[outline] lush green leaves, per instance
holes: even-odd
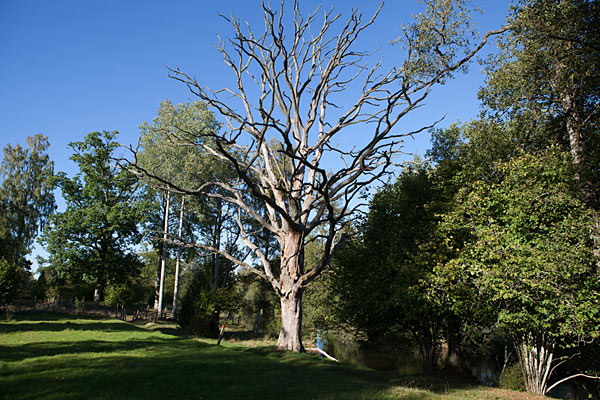
[[[19,267],[15,264],[8,261],[3,258],[0,258],[0,300],[10,302],[16,295],[20,279],[20,272]]]
[[[67,207],[65,211],[54,216],[43,237],[49,254],[51,267],[60,278],[69,277],[96,284],[101,292],[106,282],[121,282],[128,276],[136,273],[140,265],[137,257],[132,251],[132,246],[138,244],[140,238],[138,230],[145,218],[144,203],[140,197],[139,187],[135,176],[115,165],[111,159],[119,145],[114,141],[117,132],[93,132],[88,134],[83,142],[75,142],[70,145],[75,152],[71,158],[78,165],[80,172],[73,178],[69,178],[63,173],[59,173],[56,179],[65,199]]]
[[[477,181],[470,187],[462,189],[457,196],[455,210],[444,218],[444,224],[468,231],[470,236],[456,258],[436,271],[447,284],[463,285],[463,293],[489,306],[488,311],[499,325],[516,334],[540,332],[559,337],[594,334],[600,313],[600,307],[597,303],[600,287],[597,281],[589,236],[591,225],[590,213],[577,198],[568,155],[557,150],[551,150],[537,155],[525,154],[496,166],[497,178],[489,181]],[[473,303],[463,298],[465,307],[471,307]]]
[[[370,340],[382,340],[387,334],[411,332],[417,342],[426,341],[429,347],[435,347],[441,327],[448,314],[442,315],[437,303],[426,296],[429,277],[434,265],[430,257],[431,253],[423,254],[422,249],[429,241],[437,222],[435,201],[441,195],[431,180],[430,171],[423,167],[409,169],[400,176],[395,184],[384,187],[373,198],[368,216],[358,228],[358,235],[336,259],[337,267],[333,278],[335,290],[338,294],[342,318],[366,333]]]

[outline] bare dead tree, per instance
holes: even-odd
[[[404,27],[401,39],[406,54],[397,65],[384,71],[382,60],[370,66],[370,53],[353,50],[360,33],[373,24],[384,3],[367,20],[355,9],[346,21],[332,9],[321,14],[318,9],[307,16],[302,14],[297,0],[289,7],[283,0],[277,11],[263,2],[264,30],[257,35],[248,24],[234,18],[225,18],[235,31],[233,37],[219,42],[218,48],[235,78],[235,89],[212,90],[201,85],[196,79],[177,68],[169,68],[171,77],[186,84],[191,91],[225,119],[224,129],[217,132],[190,132],[173,139],[183,145],[198,144],[217,159],[230,164],[236,170],[237,178],[234,182],[212,181],[195,188],[183,187],[157,176],[153,176],[172,190],[190,194],[204,194],[235,206],[241,241],[256,260],[256,265],[215,248],[199,245],[204,249],[221,255],[267,280],[281,299],[281,329],[277,347],[299,352],[304,350],[301,340],[303,290],[330,264],[333,253],[344,241],[343,227],[361,204],[357,199],[362,191],[389,173],[396,164],[405,138],[427,129],[432,125],[409,131],[394,130],[400,120],[423,103],[434,86],[442,83],[469,61],[485,44],[489,36],[503,31],[488,32],[477,45],[470,45],[463,2],[435,0],[426,2],[426,10],[412,25]],[[317,231],[323,243],[323,253],[315,265],[305,266],[303,252],[307,239]],[[266,256],[258,243],[260,234],[265,230],[275,236],[279,247],[277,263]],[[352,145],[343,144],[353,139],[341,135],[358,128],[361,134]],[[252,218],[261,229],[252,231],[244,220]],[[260,203],[265,212],[257,211],[255,203]]]

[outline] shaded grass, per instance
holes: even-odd
[[[511,391],[508,398],[482,387],[450,387],[446,384],[433,383],[429,388],[422,381],[410,388],[412,381],[389,374],[323,361],[312,355],[276,351],[271,347],[248,347],[238,343],[226,343],[217,347],[214,340],[206,339],[197,340],[171,334],[179,331],[173,326],[140,326],[100,317],[20,314],[9,323],[0,323],[0,398],[13,399],[227,399],[424,399],[447,398],[510,399],[519,394]]]

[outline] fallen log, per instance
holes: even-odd
[[[326,358],[333,361],[338,362],[339,362],[337,359],[331,356],[323,350],[318,348],[309,348],[305,350],[308,352],[313,352],[318,353],[322,355]]]

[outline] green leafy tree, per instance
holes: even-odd
[[[143,122],[140,126],[140,149],[137,153],[136,171],[145,178],[149,178],[148,183],[157,188],[162,195],[162,220],[160,229],[162,240],[155,242],[160,251],[157,274],[155,307],[160,317],[162,312],[166,262],[168,257],[169,242],[176,245],[176,255],[175,290],[173,300],[173,313],[176,315],[182,247],[182,242],[193,243],[194,241],[189,232],[198,228],[211,231],[211,243],[214,247],[219,248],[226,212],[219,202],[215,202],[198,204],[200,200],[196,198],[192,203],[188,202],[188,214],[196,214],[197,218],[187,218],[188,224],[194,220],[198,225],[184,227],[186,196],[181,193],[180,187],[199,187],[214,175],[223,176],[222,162],[217,162],[199,147],[209,142],[208,138],[219,128],[219,124],[203,102],[185,103],[175,105],[167,99],[160,104],[157,114],[152,123]],[[170,216],[173,200],[178,201],[179,215],[176,240],[169,234]],[[216,255],[213,259],[214,282],[219,282],[219,261]],[[207,227],[206,219],[212,219],[211,229]],[[179,193],[177,200],[173,198],[174,193]],[[197,136],[193,139],[192,132]]]
[[[357,227],[358,240],[348,246],[337,259],[334,281],[339,296],[340,312],[354,327],[366,332],[370,341],[379,341],[406,333],[410,334],[419,352],[424,369],[430,370],[436,367],[440,340],[451,314],[442,312],[437,302],[431,300],[427,294],[427,288],[434,265],[433,258],[434,249],[423,250],[426,245],[430,245],[432,233],[437,224],[436,202],[440,195],[432,179],[431,171],[423,165],[409,168],[402,173],[394,184],[384,186],[372,199],[368,215],[363,224]]]
[[[593,338],[597,333],[597,323],[600,313],[598,300],[600,293],[589,234],[591,227],[590,212],[579,199],[569,156],[555,148],[536,154],[523,154],[496,166],[494,179],[479,180],[458,192],[455,209],[444,218],[444,224],[451,226],[451,231],[462,231],[468,239],[464,240],[456,258],[436,270],[438,278],[445,282],[440,286],[453,288],[446,293],[462,311],[494,323],[499,328],[510,332],[522,365],[527,389],[532,392],[544,394],[555,385],[549,385],[554,364],[563,362],[554,358],[558,349],[565,349],[577,342],[578,338]]]
[[[94,302],[102,301],[107,283],[119,283],[138,272],[140,265],[137,255],[132,251],[132,246],[138,244],[140,239],[139,228],[144,221],[146,204],[141,195],[139,182],[133,174],[116,166],[112,160],[119,145],[115,140],[117,132],[90,132],[82,142],[74,142],[69,145],[75,151],[71,158],[79,167],[79,173],[73,178],[69,178],[63,173],[57,174],[56,183],[61,188],[66,204],[66,210],[53,216],[42,238],[49,254],[49,264],[59,278],[69,277],[73,281],[83,281],[95,285]]]
[[[521,124],[523,133],[534,136],[540,127],[545,134],[550,133],[547,125],[554,125],[554,131],[568,141],[574,167],[573,171],[583,201],[592,208],[597,208],[599,145],[598,124],[600,120],[598,101],[600,90],[600,2],[584,0],[524,0],[516,3],[508,20],[511,28],[499,43],[501,52],[488,63],[488,82],[479,95],[486,107],[487,113],[497,119],[509,120]]]
[[[55,202],[51,179],[53,175],[53,163],[46,153],[49,146],[48,139],[40,134],[27,138],[28,148],[8,145],[3,149],[3,157],[0,167],[0,258],[4,258],[12,265],[17,265],[24,269],[29,269],[29,262],[24,258],[30,251],[36,237],[55,209]]]

